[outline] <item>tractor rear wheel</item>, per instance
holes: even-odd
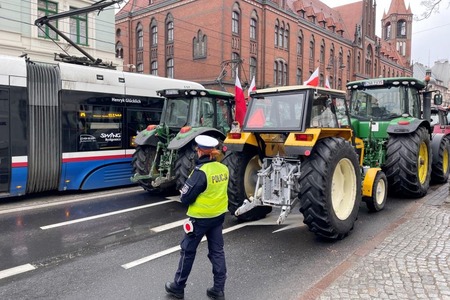
[[[142,175],[146,175],[150,174],[150,169],[155,158],[156,152],[156,147],[149,145],[138,145],[134,153],[132,158],[132,162],[133,170],[134,174]],[[151,183],[152,183],[152,179],[138,180],[138,183],[142,188],[151,193],[160,193],[162,189],[153,187]],[[151,174],[158,174],[157,170],[153,169]],[[156,166],[160,165],[159,164],[159,159],[158,157]]]
[[[229,203],[228,207],[231,214],[234,215],[235,211],[242,205],[245,199],[255,195],[255,190],[257,179],[257,173],[261,168],[261,164],[259,158],[255,153],[237,152],[231,152],[226,154],[222,162],[224,164],[228,167],[229,171],[228,199]],[[238,220],[243,221],[253,221],[263,218],[272,211],[272,207],[268,206],[258,206],[241,215],[237,216]]]
[[[304,217],[304,223],[308,226],[310,231],[321,237],[328,239],[341,239],[348,235],[353,228],[357,217],[361,200],[361,173],[359,169],[359,161],[356,153],[350,143],[340,138],[326,138],[318,141],[309,157],[302,163],[301,170],[301,175],[299,180],[300,188],[299,196],[300,202],[300,211]]]
[[[373,212],[377,212],[382,210],[386,204],[387,196],[387,179],[385,174],[380,170],[375,177],[372,188],[372,197],[363,197],[363,202],[365,202],[367,207],[369,211]]]
[[[449,177],[450,171],[449,163],[450,147],[450,142],[447,138],[443,138],[440,143],[438,153],[438,161],[433,160],[432,164],[432,168],[431,179],[434,183],[443,183],[447,182]]]
[[[197,156],[195,148],[193,144],[194,143],[190,143],[178,150],[178,155],[174,166],[174,175],[176,179],[176,189],[179,190],[182,188],[186,180],[189,176],[195,166],[195,161]]]
[[[416,131],[409,134],[395,135],[390,136],[387,144],[386,159],[383,169],[388,180],[389,191],[396,195],[400,195],[404,197],[418,198],[424,196],[427,192],[429,187],[431,175],[431,159],[430,136],[426,128],[420,126]]]

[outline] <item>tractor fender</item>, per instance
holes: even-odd
[[[156,134],[156,130],[151,130],[149,131],[145,129],[138,133],[134,140],[134,143],[137,145],[147,145],[156,146],[159,140],[158,139],[155,135]]]
[[[432,158],[432,162],[436,162],[439,161],[439,151],[441,143],[443,139],[446,135],[444,134],[438,133],[436,134],[432,134],[431,144]]]
[[[430,125],[428,121],[427,120],[419,119],[405,120],[410,122],[409,123],[400,125],[399,122],[403,121],[399,118],[394,124],[394,122],[389,125],[387,129],[387,133],[390,134],[406,134],[414,132],[421,126],[425,127],[428,131],[429,132],[431,133]]]
[[[193,128],[187,132],[183,133],[179,132],[169,143],[168,148],[170,150],[174,150],[179,149],[183,147],[195,139],[195,137],[201,134],[209,135],[210,136],[214,137],[223,141],[225,139],[225,135],[220,131],[214,128],[206,127],[201,127],[199,128]]]
[[[372,195],[372,193],[374,182],[378,172],[381,171],[381,168],[369,168],[366,173],[362,184],[362,196],[365,197],[371,197]]]

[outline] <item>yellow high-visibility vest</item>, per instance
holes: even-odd
[[[207,185],[206,190],[199,195],[193,204],[189,205],[187,213],[188,216],[196,218],[211,218],[216,217],[228,211],[228,197],[227,193],[229,173],[228,167],[218,162],[211,162],[202,165],[199,169],[205,173],[207,181]]]

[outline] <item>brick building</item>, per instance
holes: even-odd
[[[116,56],[123,59],[125,71],[133,71],[196,81],[210,88],[234,90],[236,68],[239,68],[239,77],[244,87],[255,75],[257,88],[273,86],[301,84],[318,68],[322,87],[327,76],[332,87],[342,89],[348,81],[383,76],[411,76],[411,37],[413,15],[410,8],[406,8],[404,0],[392,0],[389,10],[381,17],[382,37],[376,36],[376,0],[365,0],[332,8],[317,0],[221,0],[130,0],[116,15]]]

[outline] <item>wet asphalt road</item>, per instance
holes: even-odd
[[[14,199],[0,202],[0,299],[170,299],[164,293],[164,283],[173,279],[179,256],[178,245],[183,233],[181,226],[186,210],[176,195],[152,196],[136,186],[122,189],[74,194],[48,194]],[[408,208],[421,199],[389,199],[384,211],[370,214],[363,203],[353,233],[343,240],[332,243],[317,239],[303,223],[297,206],[282,226],[274,225],[278,216],[276,209],[265,219],[251,223],[238,223],[228,214],[225,224],[225,248],[228,271],[228,277],[225,294],[227,299],[298,299],[309,288],[388,227],[404,215]],[[211,266],[206,256],[207,252],[206,244],[202,243],[199,248],[196,261],[185,292],[185,299],[207,299],[205,294],[206,288],[212,285]],[[430,193],[439,186],[431,186]]]

